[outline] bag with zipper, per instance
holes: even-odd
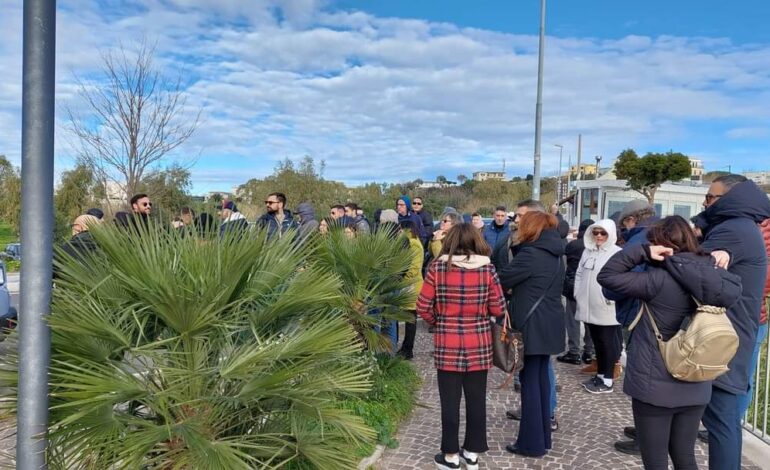
[[[675,378],[687,382],[700,382],[713,380],[730,370],[728,365],[737,352],[739,339],[727,315],[725,308],[708,305],[702,305],[695,299],[697,308],[688,324],[668,340],[664,341],[648,305],[643,302],[638,314],[628,330],[633,330],[646,312],[652,326],[666,370]]]

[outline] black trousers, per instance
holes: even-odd
[[[698,470],[694,453],[694,449],[700,421],[705,409],[706,405],[671,408],[658,407],[633,399],[632,405],[634,421],[645,470],[668,470],[668,456],[670,456],[676,470]]]
[[[410,322],[405,322],[404,329],[405,330],[403,343],[400,349],[405,353],[410,355],[413,354],[413,350],[416,334],[416,320],[417,318],[416,311],[410,309],[409,313],[411,313],[414,318],[414,320]]]
[[[591,338],[593,339],[597,363],[597,375],[602,375],[606,378],[613,379],[614,367],[621,355],[622,349],[622,333],[620,325],[611,325],[607,326],[603,325],[586,324],[590,331]]]
[[[441,451],[448,454],[459,453],[459,438],[460,404],[463,393],[465,398],[466,412],[466,430],[463,448],[470,452],[481,453],[488,451],[486,432],[486,402],[487,370],[468,372],[458,372],[438,370],[437,375],[441,407],[442,436]]]
[[[548,370],[550,355],[524,355],[524,366],[520,374],[521,390],[521,420],[516,444],[523,453],[532,456],[543,456],[552,446],[550,420],[550,380]]]

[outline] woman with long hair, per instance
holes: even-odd
[[[529,211],[520,218],[515,247],[516,253],[510,264],[504,267],[500,274],[502,288],[512,291],[512,326],[524,334],[524,366],[520,374],[521,390],[521,420],[517,441],[505,447],[511,453],[532,457],[542,457],[551,447],[551,381],[548,370],[551,355],[560,354],[564,348],[565,331],[564,310],[561,301],[561,294],[565,269],[562,262],[565,246],[557,230],[558,220],[553,215],[538,211]]]
[[[719,307],[728,307],[740,297],[742,288],[739,277],[715,266],[714,259],[701,251],[694,233],[687,222],[679,216],[669,216],[651,226],[647,234],[650,245],[637,245],[628,247],[611,258],[598,275],[598,282],[607,289],[646,303],[647,312],[640,317],[632,332],[627,351],[627,364],[623,390],[631,396],[636,435],[645,469],[649,470],[668,469],[668,455],[677,470],[697,469],[694,450],[700,420],[712,394],[712,382],[686,382],[675,379],[666,369],[648,313],[652,316],[664,341],[669,340],[696,309],[696,302]],[[645,265],[646,269],[640,272],[633,269],[638,265]]]
[[[429,243],[429,250],[431,255],[434,259],[440,256],[441,250],[442,250],[443,240],[445,236],[451,228],[461,223],[460,215],[456,212],[445,212],[439,220],[439,228],[433,232],[432,239]]]
[[[488,451],[486,435],[486,394],[487,374],[492,365],[492,339],[489,315],[500,317],[505,314],[505,302],[495,269],[489,258],[490,250],[478,230],[469,224],[459,224],[448,230],[444,238],[440,255],[430,266],[417,302],[417,313],[430,325],[435,325],[434,344],[435,348],[434,361],[436,367],[441,407],[442,434],[441,451],[434,460],[438,468],[444,470],[459,469],[461,459],[469,470],[478,469],[478,454]],[[463,447],[459,447],[460,400],[464,394],[466,407],[466,432]]]

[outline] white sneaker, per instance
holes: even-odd
[[[465,449],[461,449],[460,455],[460,459],[462,463],[466,466],[467,470],[479,470],[478,458],[478,454],[473,460],[468,454],[469,454]]]

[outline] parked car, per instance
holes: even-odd
[[[18,261],[22,260],[21,259],[21,247],[20,243],[11,243],[6,245],[4,252],[2,252],[2,258],[7,259]]]
[[[7,287],[7,279],[5,263],[1,260],[0,261],[0,328],[1,329],[11,328],[15,326],[17,318],[17,310],[11,304],[10,292]]]

